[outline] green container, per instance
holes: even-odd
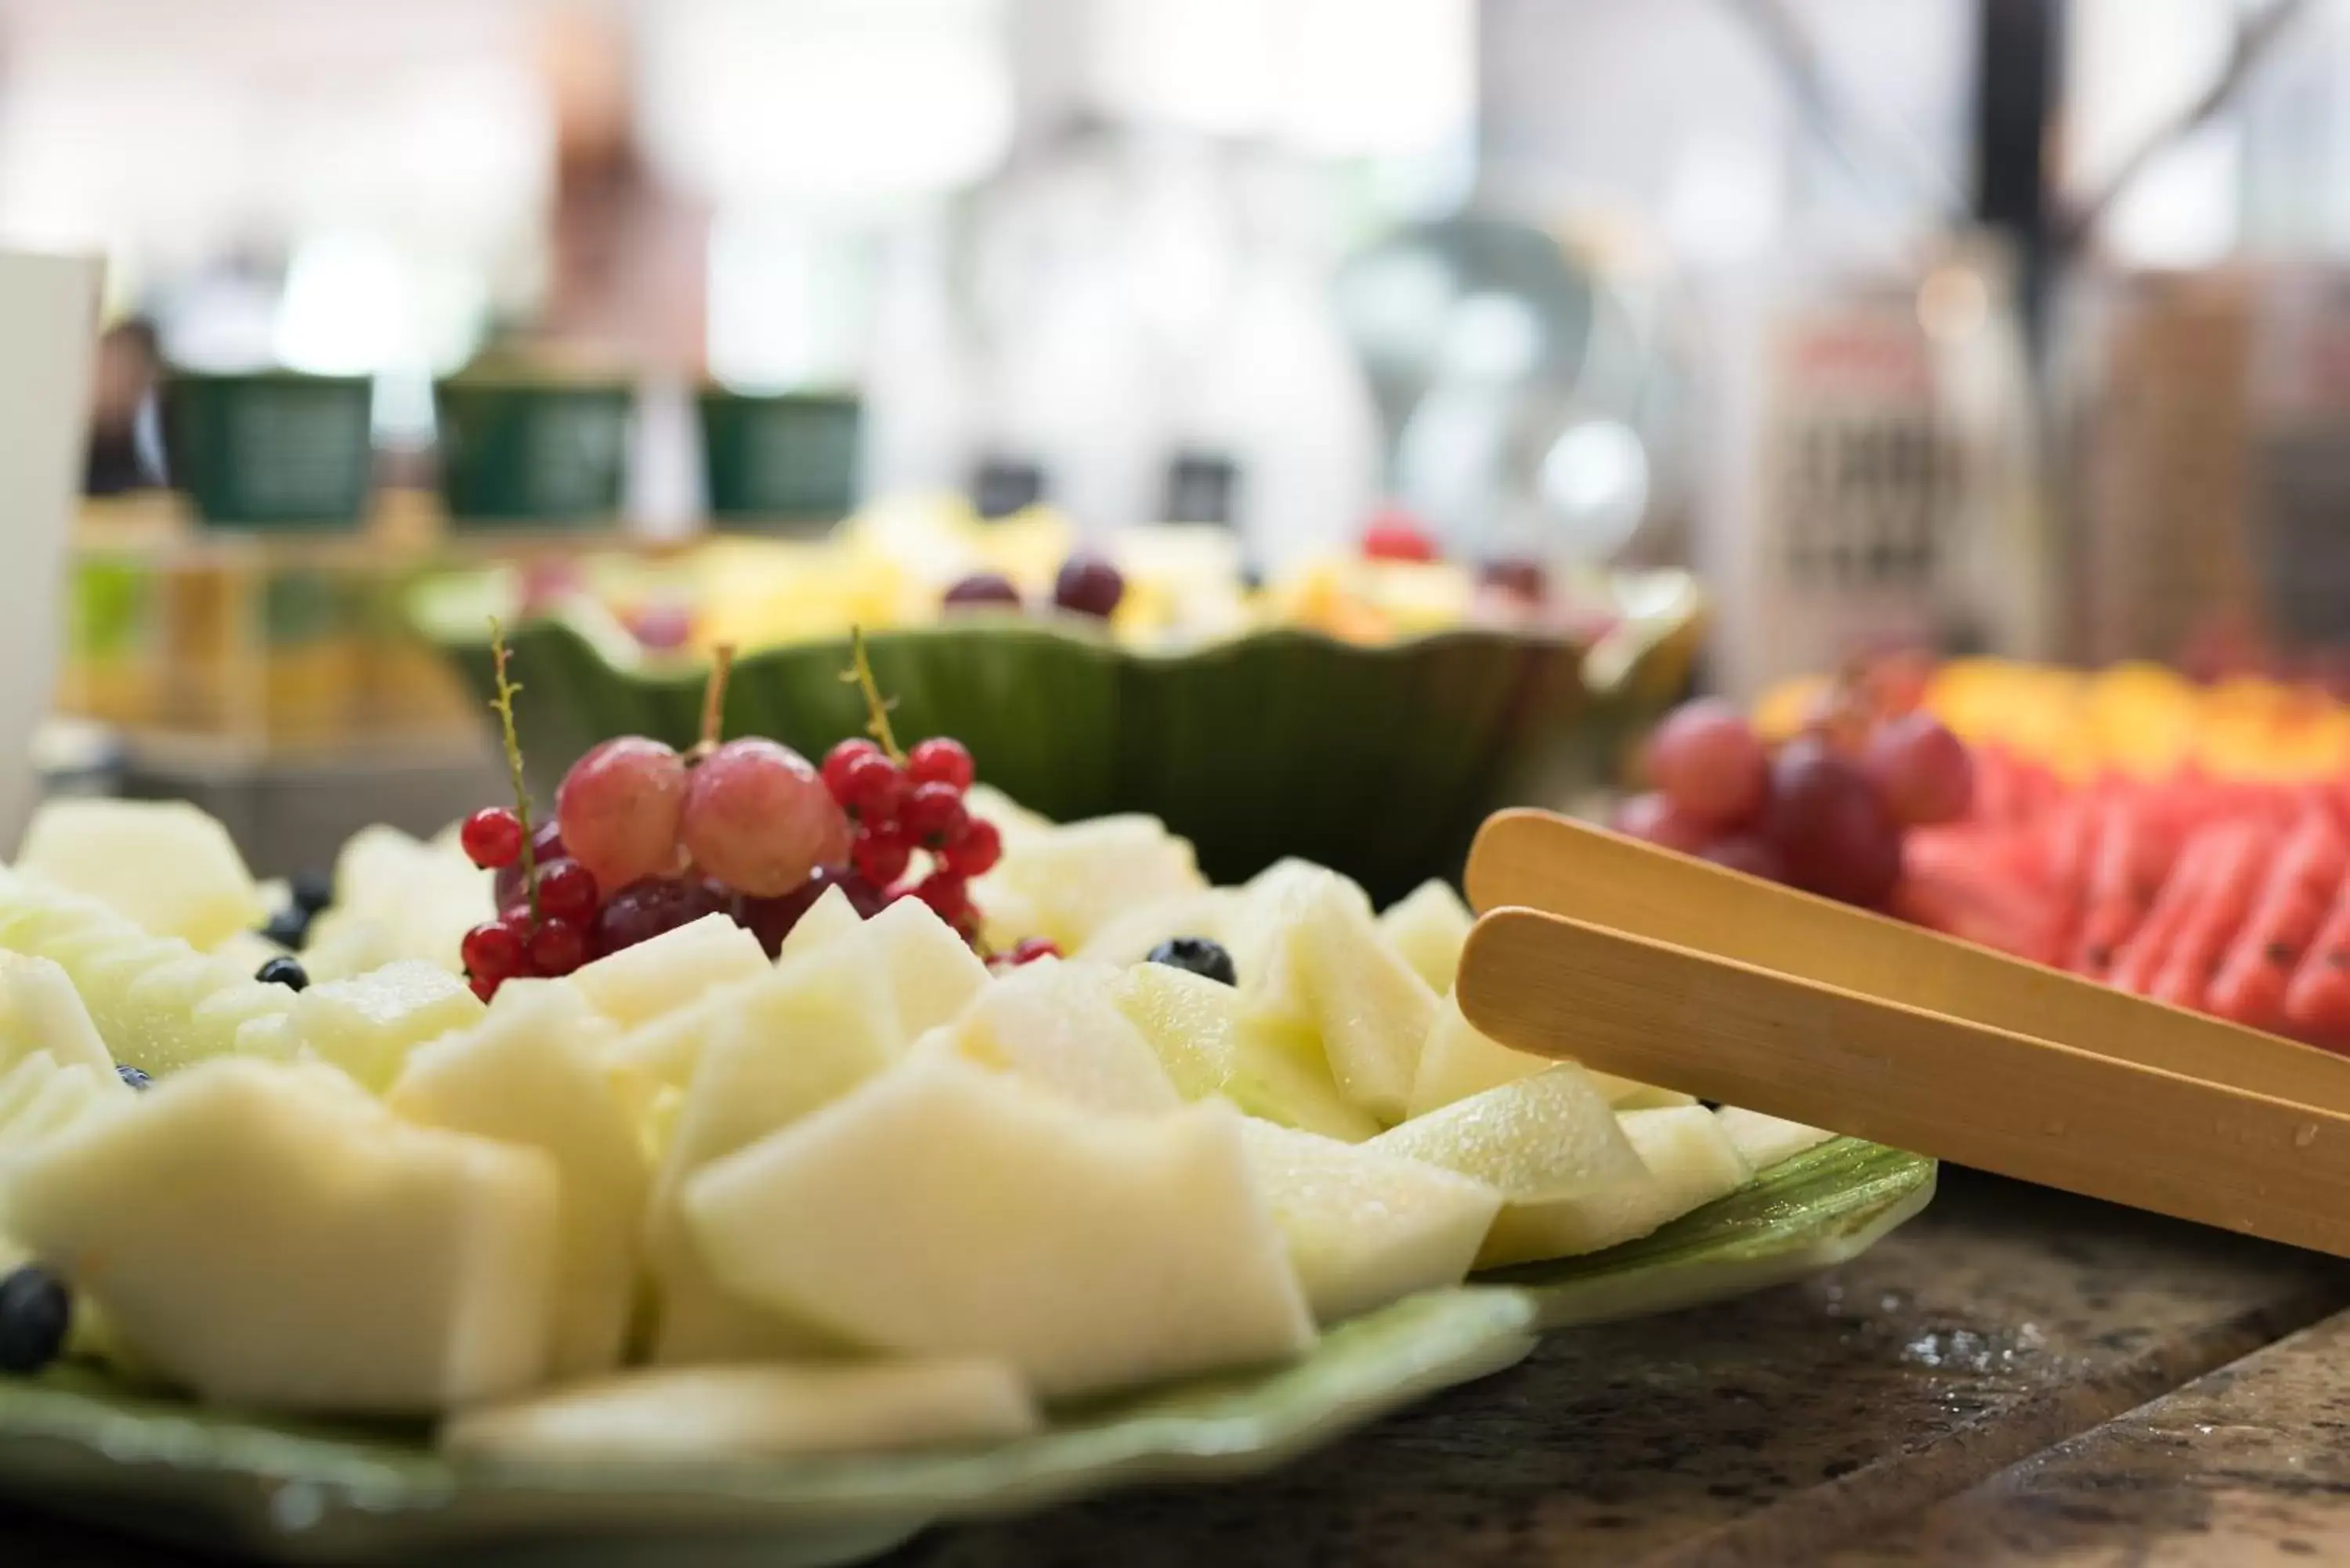
[[[870,639],[872,662],[901,742],[951,733],[971,747],[982,779],[1061,821],[1125,811],[1152,813],[1195,843],[1203,870],[1219,882],[1238,881],[1284,856],[1300,856],[1347,871],[1384,901],[1431,876],[1455,876],[1476,827],[1493,808],[1514,804],[1560,805],[1616,777],[1627,747],[1684,691],[1698,637],[1695,588],[1680,579],[1591,650],[1563,639],[1479,629],[1452,630],[1370,649],[1295,629],[1266,630],[1177,656],[1134,650],[1059,620],[981,619],[880,632]],[[704,671],[645,661],[635,643],[585,617],[555,616],[511,630],[513,672],[527,690],[516,711],[536,792],[544,800],[570,762],[601,738],[642,732],[682,748],[697,737]],[[738,659],[726,692],[725,732],[772,735],[813,759],[864,726],[858,693],[841,680],[847,647],[825,643],[765,649]],[[510,613],[495,577],[474,574],[424,584],[411,607],[484,697],[494,687],[485,618]]]
[[[267,371],[239,374],[174,373],[165,381],[162,401],[164,431],[172,483],[189,496],[205,524],[286,529],[356,527],[366,514],[372,475],[371,389],[369,379]]]
[[[808,393],[756,395],[711,390],[699,399],[709,515],[733,524],[832,523],[854,508],[862,409],[854,396]]]
[[[460,528],[469,524],[580,524],[607,523],[620,513],[634,390],[626,383],[471,379],[461,377],[439,382],[435,389],[442,495],[449,516]]]

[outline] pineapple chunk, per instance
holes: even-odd
[[[1158,1056],[1112,1001],[1108,990],[1116,975],[1104,968],[1047,959],[1023,966],[989,986],[962,1016],[931,1038],[925,1048],[944,1049],[983,1067],[1013,1074],[1083,1106],[1109,1114],[1150,1115],[1175,1109],[1182,1100]]]
[[[293,1043],[340,1068],[369,1090],[380,1093],[396,1078],[408,1054],[417,1046],[451,1031],[479,1023],[486,1009],[463,981],[442,969],[420,961],[402,961],[362,975],[313,985],[297,996],[288,1024]]]
[[[1461,951],[1475,917],[1449,884],[1431,878],[1379,916],[1380,927],[1399,953],[1430,987],[1441,995],[1451,989]]]
[[[16,867],[66,888],[92,897],[126,915],[150,933],[180,938],[203,950],[259,923],[267,915],[253,878],[224,828],[217,820],[187,803],[63,797],[42,805],[26,832]]]
[[[764,974],[770,966],[757,938],[723,913],[713,913],[581,967],[569,978],[596,1009],[624,1029],[650,1022],[723,985]]]
[[[1378,1132],[1378,1124],[1341,1096],[1312,1033],[1257,1016],[1247,1009],[1236,989],[1171,965],[1141,962],[1124,971],[1108,983],[1107,994],[1157,1054],[1179,1094],[1188,1100],[1221,1096],[1252,1116],[1353,1143]]]
[[[444,1426],[439,1441],[446,1450],[480,1459],[544,1462],[615,1461],[685,1463],[891,1451],[943,1444],[994,1442],[1032,1434],[1042,1419],[1018,1376],[1000,1362],[977,1358],[783,1366],[676,1368],[641,1371],[463,1414]]]
[[[560,1381],[608,1370],[620,1361],[634,1302],[637,1247],[650,1179],[640,1138],[598,1064],[598,1047],[613,1028],[572,988],[549,985],[502,992],[481,1023],[415,1048],[387,1097],[389,1107],[410,1121],[546,1151],[560,1180],[559,1249],[548,1338],[550,1376]]]
[[[1459,1283],[1469,1270],[1502,1204],[1502,1194],[1487,1184],[1425,1162],[1251,1119],[1243,1125],[1243,1139],[1257,1182],[1265,1195],[1316,1320],[1326,1324],[1419,1292]]]

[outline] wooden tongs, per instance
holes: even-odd
[[[2038,1183],[2350,1257],[2350,1058],[2199,1015],[1536,811],[1508,811],[1490,819],[1474,843],[1465,880],[1479,919],[1462,958],[1457,994],[1469,1021],[1503,1044]]]

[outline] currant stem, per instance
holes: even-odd
[[[513,699],[523,688],[508,679],[509,651],[497,617],[491,616],[489,621],[496,693],[489,704],[500,718],[504,750],[515,798],[515,812],[521,826],[520,863],[533,925],[540,919],[533,828],[529,797],[524,775],[524,763],[514,716]]]
[[[895,701],[883,699],[870,666],[867,640],[860,626],[851,626],[852,668],[841,676],[843,681],[859,686],[868,708],[867,733],[879,744],[893,763],[903,768],[908,759],[896,740],[888,715]]]
[[[722,737],[723,700],[735,654],[734,644],[722,643],[713,647],[712,670],[705,685],[699,739],[688,754],[688,763],[698,762],[716,749]]]

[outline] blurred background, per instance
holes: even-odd
[[[1129,580],[1118,636],[1165,651],[1278,622],[1376,647],[1458,628],[1568,640],[1597,687],[1656,641],[1617,649],[1624,627],[1682,617],[1703,646],[1657,678],[1751,696],[1886,648],[2095,666],[2131,659],[2320,688],[2338,679],[2350,600],[2350,0],[0,0],[0,244],[104,256],[104,305],[82,490],[68,547],[56,716],[39,743],[50,786],[191,794],[224,816],[264,870],[318,863],[359,820],[432,828],[497,794],[500,768],[448,628],[561,608],[631,679],[685,670],[716,640],[781,646],[932,618],[955,581],[993,572],[1039,599],[1071,551],[1115,558]]]

